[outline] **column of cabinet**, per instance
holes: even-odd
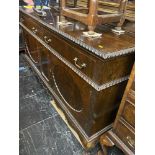
[[[40,53],[38,49],[38,43],[36,39],[34,38],[32,37],[34,36],[29,35],[28,32],[23,29],[24,40],[26,48],[26,53],[27,55],[35,65],[39,71],[41,69],[40,66]]]
[[[40,43],[32,36],[30,34],[29,35],[27,31],[23,30],[23,33],[25,41],[26,49],[26,53],[27,55],[37,68],[40,72],[46,81],[46,82],[50,83],[50,66],[51,62],[49,58],[49,51]]]

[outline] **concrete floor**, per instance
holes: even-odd
[[[20,142],[19,152],[20,150],[20,155],[96,155],[100,147],[99,145],[95,148],[89,152],[87,152],[84,150],[76,139],[50,103],[52,98],[45,87],[44,87],[42,83],[36,75],[30,68],[20,53],[19,66],[19,89],[20,93],[19,98],[19,105],[20,111],[19,115],[20,119],[19,122],[20,122],[19,126],[20,130],[19,135],[20,139],[19,144]]]

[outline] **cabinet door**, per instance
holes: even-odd
[[[47,82],[49,83],[50,79],[49,76],[49,72],[51,64],[50,62],[51,62],[50,58],[49,57],[50,51],[47,50],[42,44],[38,43],[38,48],[40,55],[41,70],[41,73],[44,78],[46,81]]]
[[[26,53],[34,64],[35,64],[38,69],[40,70],[40,53],[38,49],[38,42],[34,37],[30,35],[27,31],[23,30],[23,33],[25,41],[26,49]]]
[[[51,62],[50,69],[50,85],[56,94],[62,102],[63,103],[63,107],[65,107],[66,111],[69,111],[74,117],[81,126],[87,133],[89,135],[91,128],[91,122],[90,107],[90,100],[92,92],[91,87],[67,66],[61,61],[56,57],[50,53],[50,58]]]

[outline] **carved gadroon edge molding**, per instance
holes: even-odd
[[[36,17],[28,13],[21,8],[20,7],[20,11],[27,15],[31,17],[35,20],[47,27],[55,32],[77,44],[91,52],[100,57],[104,59],[106,59],[114,57],[121,56],[126,54],[133,53],[135,51],[135,47],[132,47],[130,48],[117,51],[109,52],[111,53],[104,51],[101,52],[100,50],[96,49],[93,47],[86,44],[82,41],[73,37],[68,34],[61,31],[51,25],[46,23],[40,19],[39,19]]]
[[[54,96],[56,100],[67,114],[71,120],[81,133],[83,137],[88,141],[86,142],[90,142],[92,141],[96,138],[98,137],[111,128],[112,128],[112,124],[111,124],[104,128],[99,131],[91,136],[88,136],[86,132],[85,132],[81,126],[70,112],[63,102],[62,101],[57,95],[54,90],[50,87],[46,80],[44,79],[42,75],[33,62],[32,63],[30,59],[26,54],[25,57],[28,61],[32,67],[42,80],[49,90],[53,95]]]
[[[45,47],[54,55],[61,61],[66,65],[79,76],[95,89],[98,91],[100,91],[115,85],[124,81],[128,80],[129,76],[129,75],[123,77],[115,80],[113,80],[104,84],[100,85],[99,85],[93,81],[83,73],[75,67],[63,57],[47,44],[43,41],[35,34],[20,22],[20,26],[22,27],[31,35]]]

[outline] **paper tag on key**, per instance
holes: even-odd
[[[96,38],[100,38],[102,34],[101,33],[97,33],[93,31],[89,31],[87,32],[83,32],[83,36],[94,39]]]
[[[63,26],[68,26],[73,24],[73,23],[65,21],[61,21],[63,22],[58,22],[57,21],[58,25]]]

